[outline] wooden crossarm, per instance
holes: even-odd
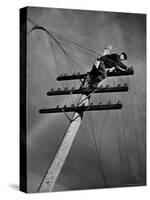
[[[57,77],[57,81],[63,81],[72,80],[79,79],[83,79],[85,78],[87,74],[82,74],[78,73],[76,74],[69,75],[65,74],[61,75]],[[107,77],[120,76],[124,76],[133,75],[134,73],[134,71],[132,70],[128,71],[117,71],[117,72],[115,71],[111,72],[107,72]]]
[[[85,106],[69,107],[52,108],[47,108],[41,109],[40,108],[39,113],[43,114],[54,113],[71,112],[76,112],[80,113],[86,111],[93,111],[108,110],[113,110],[120,109],[122,108],[122,104],[120,103],[116,103],[118,104],[109,104],[99,105]]]
[[[101,87],[96,90],[94,89],[76,89],[60,90],[61,89],[57,90],[52,90],[47,92],[48,97],[49,96],[64,95],[79,94],[83,94],[98,93],[104,93],[119,92],[126,92],[128,91],[128,87],[126,84],[125,86],[113,87]]]

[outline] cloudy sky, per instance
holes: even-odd
[[[145,134],[146,94],[145,90],[146,80],[146,16],[142,14],[136,14],[118,13],[87,11],[60,9],[36,8],[30,7],[28,10],[28,18],[35,23],[64,36],[68,40],[74,41],[95,51],[101,53],[108,44],[112,45],[112,52],[119,53],[123,51],[127,53],[128,59],[125,64],[134,67],[135,73],[134,77],[113,78],[109,78],[103,81],[102,85],[108,84],[113,86],[119,83],[124,84],[126,81],[129,85],[129,93],[96,95],[90,100],[96,103],[100,101],[104,103],[110,101],[114,102],[121,100],[124,105],[122,111],[106,111],[87,113],[84,116],[83,120],[63,168],[57,180],[54,190],[69,190],[93,188],[103,188],[104,186],[100,164],[95,148],[93,137],[95,136],[98,149],[102,157],[101,164],[104,168],[104,171],[109,187],[130,185],[135,184],[143,184],[145,181],[145,147]],[[28,110],[27,131],[28,169],[28,192],[36,192],[40,183],[58,148],[69,122],[64,114],[55,114],[41,115],[37,112],[43,107],[54,107],[58,104],[63,105],[65,104],[70,105],[72,99],[67,97],[49,97],[45,95],[50,88],[56,88],[63,86],[55,80],[58,74],[49,38],[45,32],[37,30],[31,32],[27,37],[27,45],[28,49],[27,56],[27,102]],[[61,66],[61,72],[70,74],[74,71],[84,73],[90,70],[96,57],[71,48],[64,46],[74,61],[74,68],[68,66],[62,53],[54,41],[52,40],[55,49]],[[78,87],[79,82],[70,82],[67,85],[71,88],[75,83]],[[28,32],[33,26],[28,20],[27,24]],[[75,102],[78,97],[74,97]]]

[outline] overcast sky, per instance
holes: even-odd
[[[100,165],[93,142],[93,134],[95,134],[98,147],[102,155],[102,163],[109,186],[123,186],[131,184],[141,184],[145,181],[144,174],[144,163],[145,157],[144,148],[146,112],[145,110],[146,98],[145,86],[146,80],[146,16],[142,14],[133,14],[102,12],[74,10],[39,8],[33,8],[31,6],[28,10],[28,18],[39,25],[43,26],[50,30],[62,35],[67,39],[74,41],[102,54],[104,49],[108,44],[112,44],[112,53],[126,52],[128,56],[128,60],[125,64],[134,67],[135,73],[134,77],[113,78],[109,78],[103,81],[102,86],[107,84],[114,85],[127,82],[129,85],[129,93],[97,95],[91,99],[95,104],[101,101],[105,103],[112,99],[112,103],[121,100],[124,105],[122,111],[106,111],[92,112],[94,131],[92,129],[90,114],[85,114],[83,120],[63,168],[55,186],[54,190],[69,190],[89,188],[100,188],[104,187]],[[28,192],[36,192],[39,185],[55,153],[69,123],[64,114],[55,114],[41,115],[37,112],[43,107],[54,107],[58,104],[63,105],[68,104],[73,100],[66,97],[49,97],[45,95],[50,88],[56,88],[61,87],[61,84],[56,82],[57,72],[53,54],[48,37],[44,32],[37,30],[30,33],[27,40],[28,49],[27,64],[27,80],[28,130]],[[72,56],[76,63],[74,71],[83,73],[89,71],[96,57],[76,51],[66,48]],[[63,73],[73,73],[73,68],[69,68],[65,62],[61,52],[53,41]],[[28,31],[32,28],[32,24],[28,22]],[[73,87],[74,82],[71,82],[68,87]]]

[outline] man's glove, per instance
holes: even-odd
[[[108,50],[111,50],[112,48],[111,44],[110,46],[109,44],[107,47]]]
[[[127,71],[133,71],[133,67],[131,66],[127,68]]]

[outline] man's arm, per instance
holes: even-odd
[[[128,68],[126,65],[121,62],[118,62],[118,65],[116,65],[116,69],[123,71],[126,71]]]

